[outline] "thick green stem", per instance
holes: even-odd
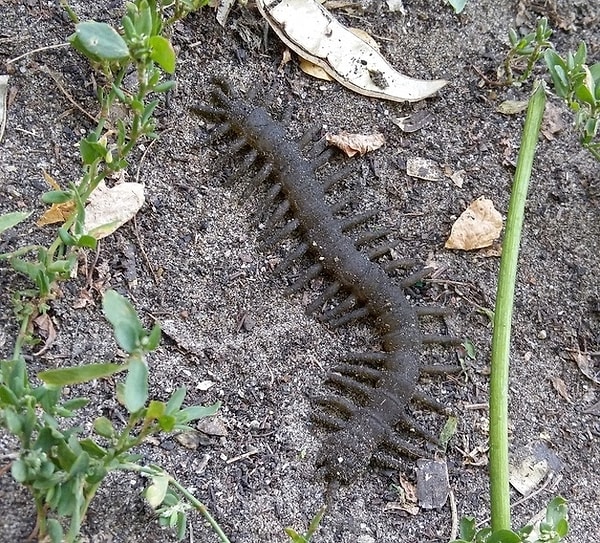
[[[509,206],[501,259],[495,313],[492,349],[490,396],[490,477],[491,519],[492,531],[510,529],[510,511],[508,449],[508,398],[510,335],[518,257],[527,192],[546,99],[545,91],[543,85],[539,84],[530,99],[525,122]]]

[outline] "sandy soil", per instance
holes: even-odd
[[[166,331],[160,349],[150,357],[152,395],[164,399],[179,385],[189,387],[189,403],[223,402],[218,419],[228,433],[222,437],[199,434],[196,448],[190,450],[169,436],[147,445],[139,452],[172,472],[204,501],[234,543],[285,542],[284,526],[304,528],[325,499],[326,486],[316,471],[315,460],[325,432],[311,425],[309,393],[323,393],[325,373],[342,353],[378,343],[370,322],[333,331],[303,313],[304,295],[285,297],[282,290],[290,279],[273,277],[270,265],[279,252],[259,253],[251,215],[258,201],[238,202],[240,187],[225,188],[213,166],[216,150],[203,146],[207,125],[189,111],[194,103],[207,101],[210,76],[224,73],[242,90],[253,84],[272,92],[273,110],[292,107],[291,134],[298,137],[315,120],[334,130],[384,133],[388,143],[366,159],[357,159],[352,185],[360,189],[364,206],[383,209],[378,224],[394,227],[401,242],[398,253],[440,265],[442,271],[423,294],[455,311],[445,324],[451,334],[469,339],[477,349],[464,374],[425,381],[422,387],[459,413],[459,428],[446,457],[458,515],[488,516],[486,457],[490,321],[478,308],[493,309],[499,258],[443,249],[453,221],[474,198],[484,195],[505,215],[524,116],[497,114],[497,104],[506,99],[527,99],[527,90],[490,87],[480,74],[492,79],[507,50],[507,29],[516,23],[530,25],[538,15],[547,15],[557,31],[553,41],[562,52],[586,39],[592,60],[600,61],[599,7],[593,0],[553,1],[470,0],[463,15],[457,16],[440,0],[407,2],[407,15],[391,14],[383,1],[362,2],[363,12],[336,12],[341,20],[379,37],[385,55],[402,71],[413,76],[451,80],[435,99],[407,106],[361,97],[333,83],[314,80],[301,73],[295,60],[280,68],[283,46],[272,33],[260,50],[263,28],[255,9],[237,9],[223,29],[208,9],[177,26],[173,40],[178,49],[177,91],[158,109],[160,138],[146,155],[141,148],[132,159],[127,177],[145,184],[147,201],[135,220],[101,243],[90,289],[84,275],[64,285],[50,312],[59,332],[55,343],[43,356],[30,358],[31,370],[113,359],[118,351],[99,307],[99,292],[110,287],[128,296],[149,326],[157,317]],[[524,523],[558,492],[569,500],[572,530],[568,542],[589,543],[600,540],[600,434],[598,386],[578,369],[572,354],[585,352],[598,377],[600,342],[600,222],[598,202],[600,166],[581,149],[569,128],[570,114],[552,97],[553,114],[564,127],[540,141],[528,203],[516,299],[511,376],[511,452],[515,461],[532,453],[552,459],[551,477],[539,494],[514,509],[515,524]],[[7,129],[0,147],[0,212],[32,209],[42,214],[43,168],[64,184],[79,177],[77,141],[92,128],[91,121],[73,106],[66,94],[92,114],[97,113],[91,75],[86,61],[67,48],[47,50],[8,64],[8,60],[37,48],[63,42],[73,29],[57,2],[0,0],[0,72],[11,74]],[[401,502],[400,481],[415,482],[415,463],[406,459],[403,470],[372,470],[338,493],[315,541],[321,543],[446,542],[451,530],[451,508],[409,514],[393,505]],[[159,528],[140,495],[145,480],[121,472],[107,479],[92,506],[84,528],[85,542],[174,542],[172,534]],[[23,541],[34,525],[35,513],[29,495],[4,474],[0,486],[0,542]],[[8,357],[16,334],[9,293],[24,283],[4,265],[0,270],[0,351]],[[405,162],[410,157],[429,158],[451,171],[466,171],[462,189],[449,180],[425,181],[406,176]],[[76,391],[93,399],[83,424],[102,414],[116,419],[119,409],[111,383],[99,381]],[[2,237],[0,251],[51,238],[51,229],[40,230],[30,221]],[[72,3],[81,17],[118,22],[121,2]],[[391,120],[423,109],[433,116],[427,127],[410,134],[403,133]],[[217,541],[200,517],[192,516],[193,541]],[[454,364],[458,355],[450,348],[426,353],[426,360]],[[17,446],[7,434],[0,434],[0,453],[9,455]],[[73,307],[87,289],[95,303],[77,309]],[[253,326],[238,328],[242,314]],[[211,380],[208,391],[198,384]]]

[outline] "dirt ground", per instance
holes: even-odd
[[[459,414],[459,428],[446,457],[458,515],[489,516],[486,458],[488,377],[491,325],[479,308],[493,309],[499,259],[479,252],[467,253],[443,249],[453,221],[475,197],[487,196],[505,215],[524,115],[500,115],[495,109],[505,99],[527,99],[527,89],[499,88],[487,84],[482,75],[493,80],[507,50],[507,28],[531,25],[544,14],[556,30],[553,41],[560,52],[587,41],[591,60],[600,61],[600,8],[596,0],[470,0],[459,17],[442,0],[406,2],[406,14],[388,12],[386,1],[361,1],[362,10],[335,11],[344,23],[365,29],[380,40],[383,52],[400,71],[420,78],[447,78],[451,83],[432,99],[409,106],[358,96],[335,83],[308,78],[294,60],[280,67],[284,47],[271,32],[262,49],[263,25],[256,10],[237,8],[222,29],[209,8],[177,25],[173,39],[178,49],[177,90],[158,110],[160,138],[145,155],[141,149],[132,158],[128,178],[145,183],[146,203],[135,219],[100,244],[98,255],[88,255],[92,288],[83,274],[65,285],[50,311],[59,335],[45,355],[30,358],[31,371],[115,358],[119,353],[99,306],[99,292],[112,287],[129,297],[148,326],[157,318],[165,330],[160,349],[150,357],[152,396],[163,400],[177,387],[188,386],[190,403],[223,402],[217,421],[225,436],[198,434],[193,449],[170,437],[149,444],[140,451],[147,461],[162,465],[195,491],[234,543],[285,542],[284,527],[304,528],[325,499],[326,486],[316,471],[315,460],[325,432],[311,425],[309,393],[323,393],[325,373],[341,353],[378,343],[370,322],[333,331],[303,313],[303,294],[286,298],[282,292],[289,279],[273,277],[270,263],[279,253],[259,253],[251,214],[258,201],[238,202],[240,187],[225,188],[213,166],[216,150],[203,146],[207,125],[189,111],[194,103],[207,101],[210,76],[225,74],[242,90],[253,84],[273,92],[273,109],[292,106],[291,134],[296,137],[317,120],[333,131],[384,132],[387,145],[363,159],[354,159],[364,206],[382,209],[378,224],[394,227],[401,254],[437,264],[442,270],[426,290],[426,300],[436,300],[455,312],[446,322],[450,334],[470,339],[477,351],[464,374],[433,379],[422,386]],[[600,541],[600,389],[579,370],[573,356],[580,351],[598,379],[600,372],[600,267],[599,164],[580,148],[569,127],[570,115],[555,98],[550,98],[554,122],[540,141],[529,195],[516,295],[511,374],[511,456],[516,461],[532,454],[549,459],[551,470],[535,496],[513,509],[515,526],[526,522],[559,492],[570,502],[571,543]],[[43,46],[62,44],[73,29],[57,2],[0,0],[0,73],[10,73],[7,129],[0,145],[0,212],[32,209],[42,214],[43,168],[64,185],[79,177],[77,141],[94,126],[65,95],[94,115],[97,107],[87,62],[68,48],[49,49],[7,64],[8,60]],[[448,542],[453,517],[448,503],[439,510],[402,511],[400,481],[415,482],[415,464],[407,459],[401,472],[374,469],[338,493],[314,541],[320,543]],[[145,481],[133,474],[110,476],[93,503],[84,528],[84,542],[174,542],[172,533],[161,530],[140,495]],[[35,511],[27,492],[5,474],[0,478],[0,542],[23,542],[35,524]],[[25,283],[3,264],[0,270],[0,355],[9,357],[16,333],[9,293]],[[96,382],[73,391],[92,399],[84,425],[102,414],[119,420],[113,382]],[[450,172],[465,171],[462,189],[448,179],[426,181],[408,177],[404,165],[409,157],[429,158]],[[0,253],[31,242],[51,240],[52,229],[39,230],[31,220],[3,236]],[[82,17],[115,22],[120,18],[121,1],[72,2]],[[433,120],[417,133],[403,133],[392,120],[424,109]],[[210,542],[218,540],[199,516],[192,515],[190,541]],[[423,356],[439,363],[457,363],[453,349],[437,349]],[[16,451],[12,438],[0,433],[0,454]],[[76,309],[84,291],[94,302]]]

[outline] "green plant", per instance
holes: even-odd
[[[563,58],[553,50],[547,50],[544,55],[545,61],[551,76],[554,90],[559,97],[563,100],[574,113],[574,125],[582,145],[600,162],[600,142],[597,138],[600,121],[600,63],[596,63],[590,66],[587,65],[587,45],[582,41],[574,54],[570,52]]]
[[[327,508],[326,506],[322,506],[317,512],[311,521],[307,532],[300,534],[291,528],[285,528],[285,533],[289,536],[292,543],[310,543],[314,534],[315,534],[319,527]]]
[[[544,84],[539,82],[529,101],[509,206],[499,274],[493,331],[490,391],[490,482],[491,526],[477,531],[474,518],[462,518],[460,539],[452,543],[535,543],[550,542],[559,543],[568,533],[567,506],[564,499],[557,497],[547,507],[546,520],[540,524],[538,533],[529,525],[515,531],[511,530],[508,449],[508,418],[509,362],[511,327],[518,258],[527,193],[546,100]]]
[[[464,9],[467,0],[447,0],[448,2],[454,10],[456,14],[460,14]]]
[[[18,438],[20,445],[18,456],[12,463],[11,472],[15,480],[29,488],[36,504],[39,537],[48,536],[53,543],[72,542],[76,540],[90,503],[107,474],[116,470],[136,470],[149,476],[152,482],[146,494],[153,507],[164,506],[159,512],[162,519],[169,510],[169,525],[176,526],[181,538],[185,531],[185,499],[211,520],[205,508],[163,470],[155,466],[142,466],[140,457],[129,452],[151,436],[161,432],[178,432],[188,430],[190,422],[215,414],[219,405],[182,407],[186,392],[185,388],[177,389],[167,402],[148,400],[148,368],[144,357],[158,346],[161,331],[157,324],[149,333],[144,329],[134,309],[125,298],[113,291],[106,291],[103,302],[104,314],[113,326],[117,343],[128,355],[123,364],[101,363],[41,371],[37,376],[43,385],[33,385],[22,357],[2,361],[0,368],[0,424]],[[126,379],[116,385],[116,397],[129,413],[126,424],[118,428],[104,415],[93,420],[94,437],[83,435],[79,426],[65,424],[65,420],[73,417],[90,401],[82,396],[63,401],[63,388],[110,376],[126,371]],[[68,519],[68,531],[64,534],[60,518]]]
[[[508,53],[504,63],[504,68],[507,85],[520,84],[527,80],[531,75],[535,66],[546,50],[553,46],[549,40],[552,34],[552,29],[548,27],[548,23],[546,18],[542,18],[538,20],[535,31],[522,36],[518,35],[517,31],[513,29],[509,29],[509,41],[511,48]],[[521,72],[515,80],[515,71]]]
[[[565,500],[560,497],[555,497],[547,507],[545,518],[537,528],[531,525],[527,525],[517,531],[505,529],[492,532],[492,528],[488,527],[478,530],[475,521],[472,517],[466,517],[460,520],[460,538],[451,543],[558,543],[566,536],[568,531],[567,508]]]
[[[176,59],[174,49],[164,33],[176,21],[206,4],[208,0],[137,0],[128,3],[122,20],[123,36],[108,24],[94,21],[79,22],[76,15],[65,1],[61,2],[76,24],[75,32],[69,39],[73,47],[86,56],[106,82],[98,91],[100,106],[98,125],[79,145],[83,168],[81,180],[64,190],[56,189],[42,195],[44,203],[73,208],[50,246],[28,245],[0,257],[32,281],[33,287],[14,292],[12,298],[19,329],[11,359],[0,361],[0,424],[19,439],[20,448],[11,466],[12,476],[31,490],[37,509],[37,528],[40,538],[48,537],[53,543],[76,541],[90,503],[107,474],[116,470],[133,470],[150,477],[147,499],[157,510],[161,524],[176,528],[180,538],[185,534],[187,509],[194,508],[204,516],[224,543],[229,541],[202,503],[160,467],[143,465],[131,450],[159,432],[178,432],[186,430],[190,422],[214,414],[219,405],[182,407],[186,392],[184,388],[177,389],[167,402],[149,400],[146,355],[157,347],[160,340],[159,325],[146,332],[131,304],[113,290],[104,295],[103,306],[106,318],[112,323],[117,343],[128,354],[124,364],[101,363],[42,371],[37,376],[41,386],[30,377],[22,352],[26,345],[37,341],[31,335],[32,320],[41,313],[47,312],[58,282],[70,278],[79,250],[96,247],[96,236],[84,230],[85,202],[102,180],[126,167],[128,155],[142,138],[156,138],[153,114],[159,102],[153,95],[167,92],[175,82],[162,80],[164,72],[173,73]],[[94,436],[82,436],[82,428],[67,423],[90,401],[82,397],[63,400],[63,388],[110,376],[126,371],[125,381],[117,385],[116,396],[128,413],[127,423],[118,429],[106,416],[93,420]],[[29,217],[30,213],[15,212],[0,216],[0,234]],[[125,105],[129,113],[109,126],[111,107],[118,101]],[[132,66],[137,74],[137,87],[129,93],[122,85],[123,78]]]
[[[504,64],[507,85],[521,84],[528,80],[539,60],[543,57],[551,79],[553,89],[557,96],[563,100],[574,114],[574,127],[578,134],[581,144],[600,162],[600,142],[597,137],[600,124],[600,63],[587,66],[587,47],[585,42],[581,42],[575,53],[570,52],[564,57],[555,51],[549,39],[552,34],[546,19],[542,18],[537,23],[535,31],[521,37],[512,29],[508,30],[511,47]],[[521,72],[517,78],[514,77],[514,69]]]

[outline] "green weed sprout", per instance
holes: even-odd
[[[189,423],[214,414],[220,405],[182,407],[186,392],[185,388],[177,389],[166,403],[149,399],[146,355],[158,347],[161,329],[157,326],[147,333],[130,303],[114,291],[107,291],[103,301],[104,314],[113,326],[117,343],[128,354],[124,364],[100,363],[44,371],[36,375],[43,385],[34,384],[29,375],[22,352],[25,345],[34,341],[30,335],[31,320],[47,311],[58,281],[69,279],[79,249],[96,248],[96,239],[84,231],[85,202],[103,179],[127,167],[127,157],[141,138],[156,138],[153,114],[159,102],[154,96],[172,89],[175,83],[162,77],[174,72],[176,59],[174,49],[164,33],[173,23],[206,4],[208,0],[138,0],[128,3],[122,21],[123,35],[106,23],[80,21],[64,0],[60,2],[76,24],[74,33],[69,39],[73,47],[83,54],[102,75],[107,83],[97,91],[101,109],[97,126],[79,145],[82,162],[82,176],[78,184],[45,193],[41,199],[48,204],[73,203],[74,211],[60,228],[51,246],[29,245],[0,256],[17,271],[30,279],[34,287],[13,293],[14,311],[20,324],[11,359],[0,361],[0,425],[19,439],[20,449],[10,469],[14,479],[30,489],[37,508],[37,531],[40,537],[55,543],[76,541],[90,503],[107,474],[116,470],[138,471],[151,479],[146,498],[157,511],[161,524],[175,528],[180,538],[185,534],[187,511],[195,508],[205,517],[223,543],[229,543],[227,538],[201,502],[160,467],[140,465],[140,457],[129,451],[159,432],[177,432],[189,429]],[[63,388],[121,373],[126,373],[125,381],[117,385],[116,396],[128,413],[126,425],[118,428],[105,416],[93,421],[94,436],[82,437],[82,428],[64,423],[89,402],[87,398],[62,399]],[[0,234],[28,218],[30,213],[13,212],[0,216]],[[111,108],[117,100],[126,106],[129,115],[117,119],[114,126],[107,125]],[[137,85],[131,93],[122,86],[123,77],[132,66],[137,74]]]
[[[292,543],[310,543],[314,535],[318,529],[328,506],[322,506],[317,512],[311,521],[307,532],[300,534],[291,528],[285,528],[285,532],[288,536]]]
[[[30,380],[24,359],[20,356],[0,363],[0,425],[8,429],[21,442],[18,457],[10,466],[13,479],[29,488],[36,504],[39,539],[47,536],[52,543],[70,543],[76,541],[89,506],[103,480],[113,470],[131,470],[141,472],[151,478],[151,484],[146,493],[149,502],[155,508],[163,506],[158,512],[162,522],[176,528],[180,539],[185,533],[187,508],[197,508],[213,525],[217,525],[204,506],[160,467],[140,465],[140,456],[129,452],[152,435],[190,430],[190,422],[216,414],[220,405],[182,407],[186,392],[185,388],[178,388],[166,402],[148,400],[148,370],[146,355],[157,348],[160,340],[160,328],[156,324],[150,332],[144,329],[133,307],[122,295],[110,290],[104,295],[103,308],[106,317],[112,325],[117,343],[128,354],[124,364],[100,363],[42,371],[36,376],[43,384],[35,387]],[[81,436],[82,428],[75,426],[65,426],[64,420],[72,417],[90,401],[86,398],[77,397],[65,401],[61,399],[63,389],[96,379],[103,379],[126,371],[125,381],[117,384],[116,397],[128,413],[127,422],[119,429],[104,415],[93,420],[94,436]],[[68,527],[65,534],[60,519],[68,519]],[[164,515],[169,510],[168,522],[164,522]]]
[[[574,126],[579,135],[580,143],[600,162],[600,142],[597,138],[600,122],[600,62],[590,66],[586,65],[587,57],[587,45],[582,41],[574,54],[570,52],[563,58],[553,50],[546,50],[544,58],[551,76],[554,90],[559,97],[563,100],[574,113]]]
[[[562,99],[574,114],[574,126],[582,146],[590,152],[595,159],[600,161],[600,142],[597,137],[600,124],[600,62],[589,66],[587,62],[587,45],[582,41],[575,52],[569,52],[564,57],[555,51],[549,39],[552,34],[546,19],[538,19],[536,30],[520,38],[514,29],[509,29],[509,39],[511,47],[504,64],[507,85],[521,84],[528,80],[539,60],[543,57],[551,79],[553,89],[557,96]],[[516,79],[513,72],[518,69],[522,71]]]
[[[509,40],[511,48],[505,60],[504,67],[507,85],[520,84],[527,80],[531,75],[535,66],[546,50],[553,46],[549,40],[552,34],[552,29],[548,27],[548,23],[546,18],[542,18],[538,20],[535,31],[520,37],[515,29],[509,29]],[[514,70],[520,71],[520,75],[515,78]]]

